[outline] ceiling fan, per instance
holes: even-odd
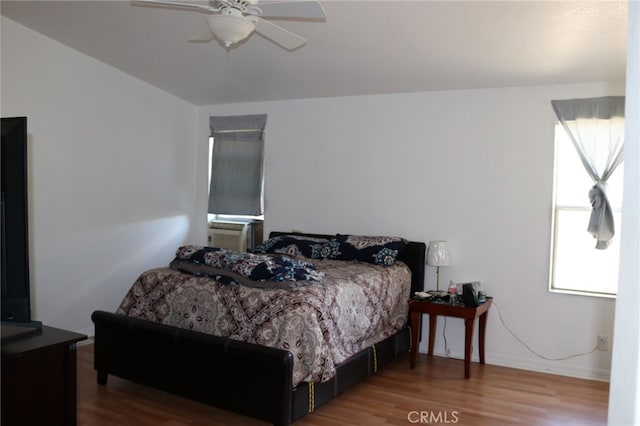
[[[192,10],[209,14],[207,20],[208,28],[207,34],[190,41],[210,41],[216,38],[227,48],[246,38],[254,31],[277,44],[288,50],[293,50],[305,44],[306,39],[280,26],[266,20],[271,19],[299,20],[310,21],[322,21],[326,19],[325,12],[320,2],[311,0],[287,1],[231,0],[213,0],[208,3],[189,3],[180,1],[150,0],[132,0],[130,4],[142,6],[172,7]]]

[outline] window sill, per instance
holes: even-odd
[[[578,296],[595,297],[599,298],[616,300],[617,294],[594,292],[583,291],[577,290],[563,289],[553,288],[549,288],[549,293],[566,294]]]

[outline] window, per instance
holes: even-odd
[[[623,183],[623,162],[617,167],[607,182],[606,191],[613,213],[616,233],[609,247],[603,251],[595,248],[596,241],[587,230],[592,209],[588,195],[589,188],[593,187],[593,182],[587,173],[573,144],[560,122],[555,125],[555,171],[552,240],[552,249],[550,289],[554,291],[595,296],[614,297],[617,291],[619,251],[620,251],[619,238]],[[616,116],[613,126],[624,127],[624,119]]]
[[[210,159],[209,166],[209,194],[208,213],[214,215],[239,216],[261,216],[263,212],[263,172],[264,130],[266,122],[266,115],[250,115],[244,116],[210,117],[211,136],[209,142]]]
[[[255,219],[263,220],[264,218],[263,214],[257,215],[230,215],[222,214],[208,213],[208,217],[207,221],[210,222],[213,220],[226,221],[235,221],[239,220],[244,222]],[[213,157],[214,137],[210,135],[209,139],[208,162],[208,191],[210,194],[211,184],[211,180],[213,161]]]

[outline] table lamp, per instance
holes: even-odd
[[[435,291],[431,290],[427,292],[438,296],[443,296],[447,293],[439,290],[439,268],[442,266],[450,266],[450,256],[448,242],[446,241],[430,241],[427,252],[427,266],[436,266],[436,272],[437,282]]]

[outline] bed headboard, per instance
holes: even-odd
[[[412,273],[411,296],[417,291],[424,291],[424,283],[426,259],[426,244],[422,242],[417,242],[409,241],[405,250],[398,256],[398,260],[403,261],[410,269]],[[320,234],[314,234],[294,232],[289,232],[271,231],[268,238],[285,235],[297,235],[322,238],[332,238],[336,235]]]

